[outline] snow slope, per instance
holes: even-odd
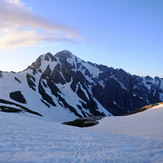
[[[154,107],[143,112],[140,112],[129,116],[125,116],[109,117],[110,118],[107,117],[101,120],[99,125],[92,127],[93,129],[107,132],[117,134],[122,134],[126,135],[135,136],[146,138],[153,138],[163,140],[163,104],[161,104],[159,105]]]
[[[158,109],[152,109],[132,116],[118,117],[112,117],[106,118],[100,121],[100,124],[94,127],[86,128],[79,128],[63,125],[59,123],[46,121],[29,117],[21,116],[20,114],[10,113],[4,113],[0,112],[0,125],[1,123],[0,132],[0,163],[17,162],[57,162],[61,163],[74,162],[81,162],[85,163],[90,162],[96,163],[97,162],[128,162],[132,163],[145,162],[149,163],[152,162],[163,162],[163,139],[161,138],[162,132],[157,131],[163,129],[160,124],[162,124],[163,120],[162,108]],[[151,132],[143,129],[151,128]],[[115,129],[114,131],[112,126],[114,124]],[[152,131],[157,134],[152,135]],[[150,137],[146,137],[147,134]]]

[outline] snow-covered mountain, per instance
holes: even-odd
[[[17,73],[11,72],[0,72],[0,108],[2,111],[25,112],[33,113],[46,119],[60,122],[72,120],[81,117],[96,115],[101,115],[105,116],[114,115],[121,115],[134,110],[147,104],[163,101],[163,79],[158,77],[152,78],[148,76],[144,77],[135,76],[128,73],[121,69],[108,68],[107,66],[94,64],[90,62],[86,62],[75,56],[70,51],[62,51],[54,55],[50,53],[42,55],[25,70]]]

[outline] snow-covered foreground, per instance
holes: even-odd
[[[68,162],[110,162],[131,162],[135,163],[138,162],[163,162],[163,140],[161,137],[162,132],[156,130],[163,130],[163,116],[161,108],[159,109],[153,109],[127,117],[118,117],[106,118],[101,121],[100,124],[94,127],[86,128],[78,128],[64,125],[57,123],[32,118],[19,115],[20,114],[4,113],[0,112],[0,162],[6,163],[7,162],[61,162],[65,163]],[[145,127],[151,129],[151,133],[147,130],[149,137],[146,137]],[[147,124],[147,119],[152,119],[151,124]],[[139,126],[144,131],[140,134]],[[140,123],[140,115],[144,115]],[[156,132],[156,135],[149,135],[153,132]],[[135,117],[135,120],[131,119],[128,117]],[[162,123],[160,118],[162,115]],[[156,125],[159,121],[160,124]],[[118,127],[120,131],[118,133]],[[126,127],[131,127],[127,129]]]

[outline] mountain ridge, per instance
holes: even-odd
[[[45,118],[57,121],[64,121],[72,120],[79,117],[94,116],[98,116],[121,115],[134,110],[148,104],[163,101],[163,79],[158,77],[152,78],[148,76],[144,77],[129,74],[122,69],[116,69],[102,65],[94,64],[96,63],[87,62],[77,57],[67,50],[64,50],[53,55],[49,52],[40,56],[25,70],[17,73],[9,72],[0,72],[0,84],[2,88],[0,92],[0,99],[10,100],[41,114]],[[21,97],[25,99],[26,103],[22,103],[19,99]],[[0,103],[0,109],[4,104]]]

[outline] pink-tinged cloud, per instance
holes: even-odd
[[[0,11],[0,48],[3,49],[1,48],[15,47],[28,46],[42,42],[52,42],[54,43],[60,41],[65,41],[76,42],[80,40],[82,40],[82,38],[79,31],[73,28],[66,25],[57,23],[41,16],[33,14],[32,9],[33,8],[27,7],[26,7],[24,3],[22,1],[18,0],[1,0]]]

